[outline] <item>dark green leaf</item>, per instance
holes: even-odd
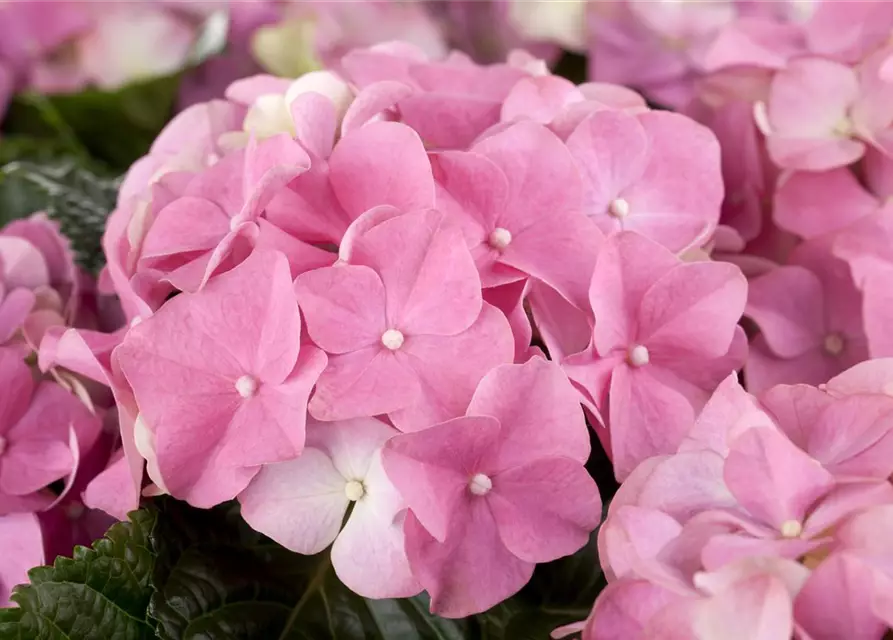
[[[377,601],[363,599],[347,590],[334,575],[327,553],[309,557],[291,553],[249,529],[240,518],[236,507],[228,506],[206,511],[194,510],[172,500],[160,501],[159,525],[153,534],[153,542],[159,553],[155,576],[156,592],[152,598],[148,614],[157,623],[157,637],[167,640],[204,640],[261,638],[299,640],[393,640],[460,640],[477,637],[474,623],[441,619],[428,614],[427,600],[422,596],[410,599]]]
[[[14,219],[24,217],[38,211],[44,211],[60,224],[62,233],[69,238],[78,261],[85,267],[95,271],[103,262],[101,239],[107,218],[115,205],[119,184],[118,180],[103,177],[73,160],[69,159],[46,164],[27,162],[12,162],[0,167],[0,227]]]
[[[149,546],[149,534],[155,523],[155,516],[151,511],[142,510],[131,514],[130,522],[118,523],[111,528],[104,538],[94,543],[93,548],[75,547],[73,559],[58,557],[53,567],[39,567],[29,571],[30,585],[15,587],[12,597],[20,609],[0,612],[0,638],[28,640],[139,640],[152,638],[152,628],[146,619],[146,610],[152,591],[150,582],[155,558]]]
[[[133,162],[146,153],[157,135],[173,114],[181,76],[177,75],[129,85],[114,92],[89,89],[78,93],[47,96],[35,93],[26,93],[16,96],[9,110],[4,126],[4,131],[55,140],[71,153],[84,157],[91,156],[122,172]]]

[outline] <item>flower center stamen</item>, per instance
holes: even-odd
[[[616,218],[623,219],[629,215],[630,211],[630,206],[627,200],[621,198],[617,198],[610,202],[608,210],[610,215]]]
[[[258,384],[256,379],[249,375],[243,375],[235,382],[235,387],[239,394],[243,398],[248,398],[254,396],[257,390]]]
[[[824,350],[829,354],[833,356],[837,356],[841,354],[844,348],[844,342],[842,337],[838,333],[833,333],[828,335],[824,338],[823,345]]]
[[[800,536],[803,530],[802,524],[799,521],[791,519],[793,520],[788,520],[782,523],[780,530],[781,534],[784,538],[796,538]]]
[[[364,485],[361,481],[352,480],[346,483],[344,491],[346,496],[350,501],[357,501],[364,497],[366,491]]]
[[[499,251],[503,251],[508,247],[512,240],[512,235],[509,230],[499,227],[501,228],[495,228],[491,233],[488,240],[490,246],[494,249]]]
[[[650,354],[647,348],[643,345],[635,345],[628,350],[628,361],[632,366],[639,367],[646,365],[650,362]]]
[[[405,337],[399,330],[393,329],[389,329],[382,334],[381,341],[386,348],[393,351],[401,348],[404,343]]]
[[[469,482],[469,489],[472,494],[478,496],[483,496],[489,493],[492,488],[492,481],[490,477],[479,472],[478,474],[474,475]]]

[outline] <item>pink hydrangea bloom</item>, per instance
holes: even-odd
[[[366,230],[353,240],[349,263],[304,273],[297,278],[295,288],[312,341],[331,355],[329,365],[319,380],[309,408],[316,419],[333,420],[387,414],[401,430],[415,430],[462,413],[482,376],[494,366],[512,360],[513,336],[504,315],[482,301],[480,282],[471,256],[458,228],[437,212],[416,212],[392,217]]]
[[[609,428],[596,428],[611,456],[616,476],[622,480],[646,457],[675,450],[698,411],[721,380],[742,364],[746,347],[743,332],[736,325],[744,306],[747,284],[737,267],[728,264],[707,262],[684,263],[661,246],[633,232],[621,232],[608,238],[597,260],[590,290],[590,304],[596,320],[591,349],[564,359],[563,368],[580,389],[586,403]]]
[[[537,357],[524,364],[498,366],[483,378],[464,415],[416,433],[398,436],[388,441],[383,452],[385,471],[407,502],[410,509],[405,526],[407,552],[411,569],[431,597],[432,612],[448,617],[460,617],[488,609],[518,591],[529,579],[536,564],[570,554],[582,547],[601,518],[601,502],[596,485],[583,466],[589,454],[588,433],[574,391],[557,366]]]
[[[385,475],[380,452],[385,443],[399,432],[372,417],[329,423],[311,422],[308,426],[306,448],[299,458],[289,461],[265,466],[240,495],[241,513],[249,525],[292,550],[304,554],[318,553],[333,543],[331,554],[333,569],[341,581],[354,592],[369,598],[405,597],[414,595],[422,589],[411,573],[404,548],[403,521],[406,507],[402,498]],[[345,514],[352,503],[353,509],[342,530]]]
[[[241,265],[211,281],[200,293],[179,295],[165,304],[157,313],[129,331],[115,354],[122,370],[133,389],[136,404],[148,431],[154,436],[158,467],[170,494],[206,508],[236,496],[258,472],[262,464],[283,461],[297,456],[303,448],[306,407],[310,391],[325,366],[326,356],[313,345],[300,345],[301,322],[285,257],[278,252],[256,251]]]

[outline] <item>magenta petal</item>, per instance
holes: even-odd
[[[414,403],[400,410],[389,412],[389,417],[402,432],[415,431],[463,414],[485,374],[499,365],[511,362],[513,353],[513,337],[506,319],[500,311],[485,303],[479,317],[466,331],[454,336],[410,336],[397,356],[405,366],[415,372],[419,387],[419,393]]]
[[[576,552],[588,542],[590,534],[601,520],[601,501],[598,488],[586,469],[579,461],[566,458],[545,458],[504,471],[494,477],[492,490],[487,499],[501,539],[509,551],[522,560],[536,563],[547,562]]]
[[[726,484],[744,508],[759,519],[780,531],[787,522],[793,521],[801,526],[808,509],[834,486],[834,477],[816,461],[796,447],[782,433],[769,429],[750,429],[732,443],[724,469],[724,477]]]
[[[424,146],[417,133],[405,125],[388,122],[375,122],[359,128],[346,135],[334,149],[329,162],[331,184],[339,201],[352,219],[374,206],[388,204],[404,211],[409,211],[432,207],[434,203],[434,183]]]
[[[414,372],[401,363],[394,353],[379,344],[348,353],[332,356],[317,383],[315,392],[309,404],[310,415],[319,420],[330,421],[387,414],[409,406],[415,402],[420,391]]]
[[[565,457],[585,464],[590,452],[589,436],[577,394],[562,371],[555,363],[535,357],[520,365],[503,365],[495,368],[482,379],[468,407],[468,415],[490,416],[498,420],[501,426],[498,454],[493,463],[496,470],[506,470],[545,457]]]
[[[474,499],[468,488],[471,478],[478,473],[493,474],[488,453],[499,437],[499,423],[492,417],[464,417],[448,421],[416,433],[398,436],[387,442],[382,455],[385,471],[421,524],[438,540],[444,541],[451,523],[463,520]]]
[[[10,429],[14,427],[27,410],[31,401],[35,385],[31,372],[16,350],[0,348],[0,388],[4,389],[4,393],[0,394],[0,435],[5,436]]]
[[[294,286],[307,326],[308,333],[316,344],[330,354],[344,354],[377,344],[387,329],[385,309],[385,290],[380,278],[373,270],[364,266],[340,265],[311,271],[298,276]]]
[[[531,578],[535,565],[519,559],[510,553],[499,538],[496,525],[484,501],[479,500],[466,512],[457,515],[451,523],[449,534],[444,542],[439,542],[424,529],[411,510],[405,522],[407,552],[412,570],[431,597],[431,612],[444,617],[459,618],[485,611],[519,591]]]

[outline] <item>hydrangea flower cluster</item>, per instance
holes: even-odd
[[[70,554],[74,544],[86,544],[102,534],[113,520],[108,514],[85,508],[82,493],[91,479],[106,467],[116,437],[113,429],[103,430],[106,415],[113,419],[112,403],[107,391],[67,371],[52,369],[42,376],[37,367],[37,350],[46,337],[73,326],[103,328],[107,319],[100,315],[92,280],[75,266],[68,243],[44,213],[26,219],[15,221],[0,230],[0,422],[0,544],[4,550],[0,562],[0,606],[6,606],[11,588],[27,579],[27,570],[61,554]]]
[[[880,638],[891,625],[893,504],[891,448],[893,441],[893,360],[879,359],[858,364],[819,388],[807,385],[779,385],[756,397],[745,392],[733,376],[722,383],[693,424],[676,452],[648,459],[637,467],[618,491],[599,534],[600,558],[609,580],[587,622],[556,631],[554,638],[581,629],[584,640],[669,637],[786,639],[792,638]]]
[[[548,73],[542,60],[514,51],[506,62],[480,66],[459,52],[435,60],[404,42],[351,51],[340,63],[343,72],[313,71],[293,81],[260,75],[232,83],[223,99],[195,105],[178,115],[127,175],[103,241],[108,263],[99,288],[120,298],[127,326],[112,335],[79,328],[53,332],[41,342],[39,366],[75,372],[109,386],[117,405],[121,444],[106,470],[87,485],[85,504],[122,518],[143,495],[168,493],[202,509],[237,498],[247,523],[298,553],[313,554],[330,547],[336,575],[352,590],[367,597],[398,597],[428,591],[435,614],[459,617],[486,610],[520,590],[539,564],[573,553],[585,545],[602,516],[600,491],[584,466],[591,450],[586,414],[623,479],[648,457],[675,451],[717,385],[745,362],[746,340],[738,324],[747,298],[747,281],[736,266],[706,259],[704,248],[716,232],[722,198],[719,145],[709,130],[684,116],[650,110],[638,94],[611,84],[576,85]]]

